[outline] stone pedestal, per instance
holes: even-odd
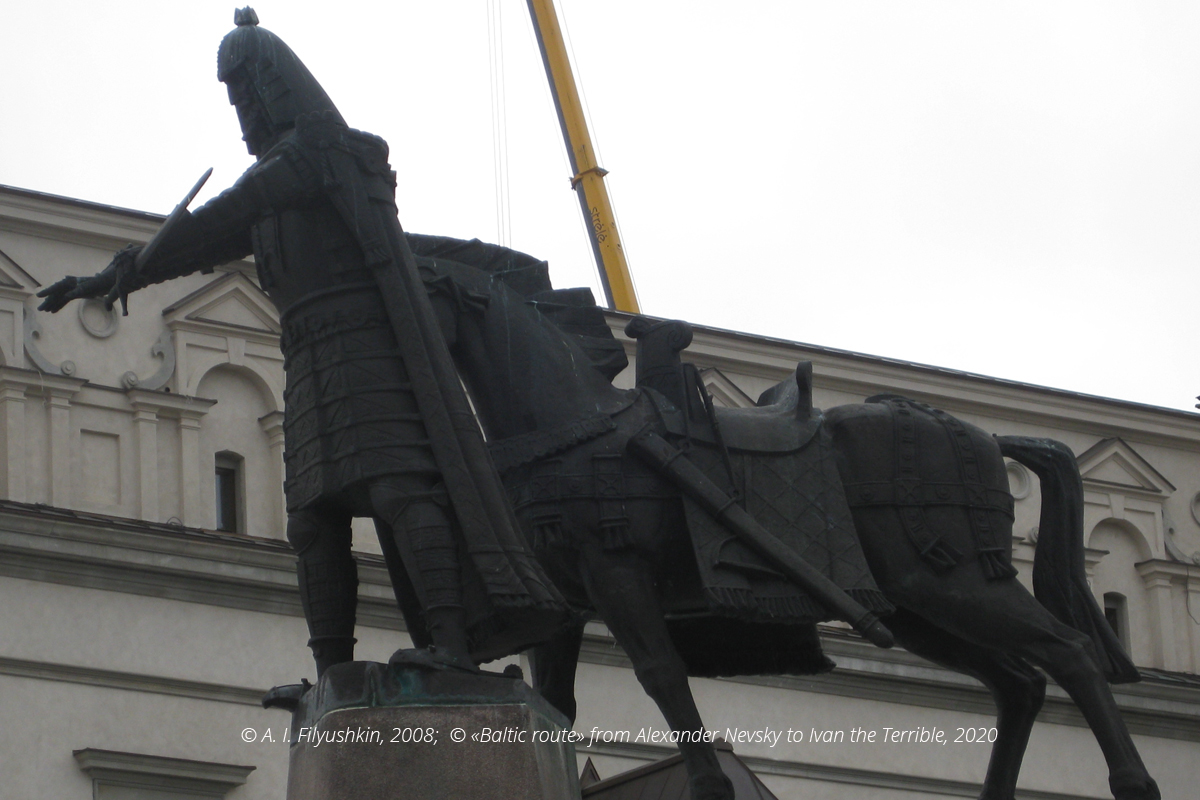
[[[577,800],[580,796],[574,750],[567,721],[519,678],[358,662],[333,666],[303,699],[293,715],[287,800],[549,800]]]

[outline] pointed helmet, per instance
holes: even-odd
[[[278,36],[258,26],[258,16],[251,7],[234,11],[236,28],[224,37],[218,52],[218,79],[227,84],[242,82],[255,99],[273,134],[277,135],[294,127],[296,118],[303,114],[324,111],[338,113],[336,107],[317,81],[290,48]]]

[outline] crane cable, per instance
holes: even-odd
[[[503,43],[503,22],[501,0],[486,0],[488,25],[489,63],[491,110],[494,198],[495,206],[497,243],[506,246],[510,246],[512,237],[507,134],[505,62]]]

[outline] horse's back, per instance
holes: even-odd
[[[825,416],[837,456],[839,473],[873,573],[882,585],[906,570],[898,569],[903,562],[919,574],[942,575],[969,565],[979,565],[986,579],[1006,578],[1016,574],[1011,566],[1012,497],[1008,489],[1006,467],[994,437],[979,428],[926,405],[895,396],[883,396],[872,402],[829,409]]]

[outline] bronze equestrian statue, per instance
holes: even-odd
[[[437,648],[402,660],[462,667],[533,645],[534,683],[554,705],[574,718],[573,681],[585,618],[598,613],[625,649],[639,679],[675,732],[702,730],[687,676],[822,672],[833,666],[820,652],[814,623],[844,617],[882,644],[890,639],[877,614],[905,648],[983,681],[998,705],[998,732],[981,798],[1013,800],[1021,760],[1044,693],[1043,667],[1075,700],[1102,747],[1117,800],[1158,800],[1158,791],[1138,755],[1106,683],[1138,678],[1090,596],[1083,573],[1081,481],[1069,449],[1047,440],[995,437],[919,403],[891,396],[823,412],[813,408],[808,368],[763,395],[758,409],[718,410],[679,354],[691,337],[684,325],[635,320],[629,332],[639,340],[638,389],[619,390],[610,381],[626,361],[588,290],[553,290],[543,262],[500,247],[404,234],[395,218],[394,181],[382,139],[350,129],[299,60],[246,9],[220,49],[219,68],[256,163],[231,189],[175,224],[140,262],[138,247],[122,251],[97,277],[63,280],[41,293],[48,311],[81,297],[121,298],[143,286],[254,254],[261,284],[280,310],[285,354],[288,536],[298,549],[300,586],[319,671],[351,658],[356,577],[349,551],[349,518],[375,516],[396,593],[418,647]],[[1002,454],[1017,459],[1040,474],[1044,501],[1033,598],[1016,579],[1010,562],[1012,509]],[[733,800],[710,743],[681,740],[694,800]],[[486,450],[454,373],[457,364],[490,442]]]
[[[819,651],[814,622],[831,619],[855,620],[786,579],[784,566],[750,546],[727,522],[731,509],[714,508],[643,445],[656,439],[705,473],[722,495],[836,582],[843,592],[877,614],[907,650],[984,682],[998,707],[997,733],[981,799],[1013,800],[1022,758],[1046,689],[1040,666],[1069,693],[1092,729],[1109,764],[1112,793],[1119,800],[1157,800],[1160,792],[1141,761],[1107,684],[1139,679],[1091,595],[1083,566],[1082,480],[1070,449],[1048,439],[994,436],[920,403],[889,395],[822,411],[812,407],[810,365],[764,394],[754,409],[716,409],[680,352],[692,338],[687,324],[634,319],[626,330],[638,340],[637,390],[620,390],[610,383],[626,359],[588,290],[551,288],[545,262],[494,245],[409,235],[420,269],[523,529],[543,566],[579,614],[574,625],[532,653],[534,684],[566,716],[573,719],[575,666],[587,613],[599,614],[628,654],[638,678],[675,732],[699,731],[703,726],[688,686],[688,675],[811,674],[833,667]],[[1043,509],[1033,578],[1037,599],[1017,581],[1011,562],[1013,505],[1003,455],[1033,468],[1042,480]],[[729,800],[733,795],[709,744],[683,739],[680,744],[697,800]]]
[[[142,287],[254,255],[260,284],[280,312],[287,381],[285,419],[287,535],[298,555],[298,579],[318,675],[332,665],[353,659],[357,575],[351,552],[351,517],[374,517],[394,588],[415,643],[430,652],[408,656],[473,669],[476,663],[510,654],[549,637],[565,617],[561,598],[525,547],[470,410],[397,218],[387,144],[378,137],[349,128],[321,86],[281,38],[260,27],[254,11],[244,8],[218,50],[218,73],[237,112],[248,151],[258,159],[232,187],[182,219],[153,243],[153,253],[139,262],[140,247],[125,248],[102,273],[87,279],[66,278],[40,293],[43,310],[57,311],[72,299],[107,296],[110,302]]]

